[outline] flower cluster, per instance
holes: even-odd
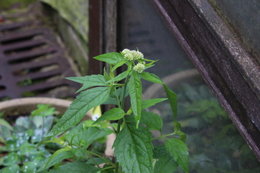
[[[139,60],[144,59],[144,56],[140,51],[134,50],[125,49],[121,52],[125,59],[130,60],[128,61]]]
[[[139,72],[137,73],[142,73],[144,71],[145,67],[144,57],[143,53],[139,52],[141,51],[135,50],[124,49],[121,53],[124,57],[126,59],[130,61],[138,61],[138,62],[133,68],[133,70]]]
[[[139,63],[133,67],[133,70],[139,72],[137,73],[142,73],[144,71],[145,67],[145,65],[143,63]]]

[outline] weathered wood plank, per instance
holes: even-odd
[[[254,152],[260,161],[260,114],[259,79],[260,75],[259,66],[252,56],[247,54],[239,43],[232,35],[233,34],[219,17],[210,6],[207,1],[193,0],[152,0],[165,19],[170,29],[173,33],[194,64],[200,71],[204,79],[213,90],[223,106],[229,114],[231,119]]]

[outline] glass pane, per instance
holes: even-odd
[[[211,92],[189,60],[182,49],[168,29],[161,17],[149,0],[126,0],[121,2],[121,38],[120,40],[122,48],[138,49],[144,53],[146,57],[157,59],[159,60],[155,68],[151,68],[150,71],[155,73],[164,79],[167,84],[178,94],[178,118],[184,130],[187,134],[187,141],[190,153],[190,169],[192,173],[233,173],[231,172],[251,173],[260,172],[260,167],[255,157],[228,117],[226,113]],[[172,132],[173,126],[169,104],[163,103],[152,108],[151,110],[158,113],[163,117],[164,123],[163,133],[167,133]],[[161,97],[165,96],[162,89],[159,85],[148,83],[145,83],[144,98]]]

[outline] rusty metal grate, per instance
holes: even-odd
[[[23,20],[15,22],[11,22],[7,19],[0,23],[0,99],[9,98],[14,98],[34,95],[41,96],[64,97],[72,96],[77,85],[64,79],[67,76],[76,76],[75,72],[73,71],[64,51],[58,42],[56,36],[50,28],[40,26],[39,21]]]

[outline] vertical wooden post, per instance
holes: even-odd
[[[117,0],[111,0],[107,1],[101,0],[89,0],[89,58],[89,74],[96,74],[101,72],[103,67],[103,64],[93,59],[93,57],[106,52],[117,51]]]
[[[106,52],[117,51],[117,19],[118,21],[117,13],[118,15],[117,8],[117,0],[110,0],[104,2],[104,29],[105,27],[104,34],[104,51]]]
[[[100,72],[102,68],[102,64],[94,59],[92,58],[102,53],[103,53],[102,47],[103,43],[103,18],[103,1],[101,0],[89,0],[89,74],[95,74],[100,73]]]

